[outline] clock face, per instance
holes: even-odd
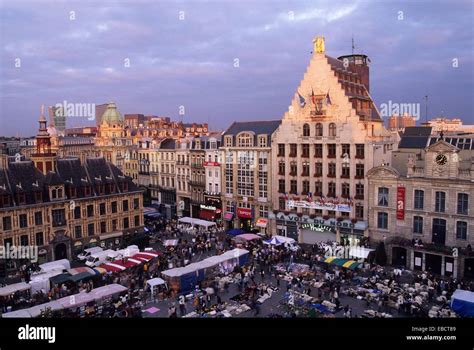
[[[447,159],[446,155],[442,154],[438,154],[435,159],[436,163],[441,166],[446,164],[447,163]]]

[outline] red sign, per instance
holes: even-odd
[[[252,217],[252,213],[251,209],[245,208],[237,208],[237,216],[243,218],[247,218],[251,219]]]
[[[204,161],[204,166],[220,166],[220,163],[216,162]]]
[[[405,187],[398,187],[397,190],[397,208],[396,212],[397,220],[404,220],[405,216],[405,195],[406,191]]]

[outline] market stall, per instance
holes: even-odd
[[[347,268],[353,270],[357,269],[361,264],[353,260],[334,257],[328,257],[323,261],[328,264],[332,264],[337,266]]]
[[[0,288],[0,297],[4,297],[8,296],[17,292],[21,292],[30,290],[31,289],[31,285],[27,283],[23,282],[18,282],[20,283],[11,284],[4,287]]]
[[[451,298],[451,309],[461,316],[466,317],[474,317],[474,292],[469,291],[460,289],[457,289],[453,294]]]
[[[151,294],[153,299],[157,288],[161,288],[159,287],[162,286],[166,288],[166,283],[163,279],[159,278],[154,278],[147,281],[147,284],[150,288]]]

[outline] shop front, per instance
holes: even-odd
[[[262,234],[267,234],[268,219],[264,218],[258,218],[255,224],[255,227],[259,229]]]
[[[237,208],[237,216],[239,223],[239,224],[238,228],[242,229],[247,232],[251,230],[252,228],[252,209],[248,208]]]
[[[199,218],[201,219],[209,221],[213,221],[219,223],[221,222],[221,209],[211,205],[206,205],[202,204],[200,205]]]
[[[274,212],[269,214],[270,221],[274,222],[276,227],[276,231],[278,235],[294,238],[300,243],[311,244],[316,244],[320,242],[338,242],[347,246],[358,246],[364,239],[364,233],[367,228],[367,222],[365,221],[339,220],[332,218],[315,217],[311,216],[285,212]]]
[[[116,249],[120,247],[122,242],[123,236],[123,232],[112,232],[112,233],[101,235],[99,236],[100,242],[100,246],[104,249]]]
[[[460,261],[455,251],[452,255],[440,254],[435,252],[423,250],[410,250],[408,254],[410,255],[409,267],[413,270],[418,271],[426,271],[437,275],[458,278],[459,273],[458,272]]]

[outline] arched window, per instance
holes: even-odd
[[[303,137],[309,137],[310,135],[310,128],[308,124],[304,124],[303,127]]]
[[[316,136],[323,136],[323,125],[321,123],[317,123],[316,126]]]
[[[239,135],[238,136],[238,142],[237,140],[238,147],[252,147],[253,145],[253,135],[252,135],[249,133],[243,133]]]
[[[336,135],[336,124],[334,123],[330,123],[329,126],[329,136],[331,137],[335,137]]]

